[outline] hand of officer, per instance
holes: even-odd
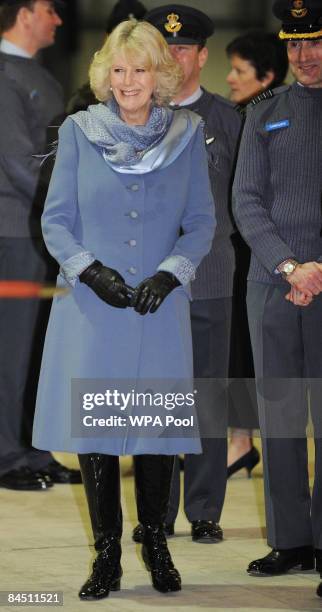
[[[180,283],[174,275],[165,271],[158,271],[155,275],[144,280],[136,287],[131,303],[135,310],[135,311],[144,316],[148,312],[155,313],[169,293],[174,289],[180,285]]]
[[[295,287],[292,287],[291,290],[285,297],[286,300],[289,301],[295,305],[300,306],[307,306],[313,301],[313,297],[314,296],[299,292]]]
[[[322,290],[322,265],[316,262],[308,262],[303,264],[298,264],[295,269],[293,273],[288,275],[287,280],[289,283],[299,291],[311,295],[318,295]]]
[[[130,306],[129,288],[125,284],[123,277],[115,270],[105,266],[96,259],[92,264],[81,273],[79,277],[80,282],[87,284],[96,294],[101,299],[108,304],[117,308],[125,308]]]

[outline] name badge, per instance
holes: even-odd
[[[265,126],[265,130],[268,132],[289,127],[290,123],[291,122],[287,119],[284,120],[276,122],[268,123]]]

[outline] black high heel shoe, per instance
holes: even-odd
[[[181,578],[178,570],[174,567],[169,550],[168,550],[166,538],[162,526],[144,525],[144,533],[142,549],[142,557],[147,569],[151,574],[153,587],[158,591],[162,593],[173,592],[181,590]]]
[[[260,454],[256,447],[252,446],[251,450],[244,454],[237,460],[227,468],[227,478],[228,478],[241,469],[246,468],[248,474],[248,478],[251,478],[251,473],[253,469],[260,461]]]

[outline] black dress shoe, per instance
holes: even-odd
[[[46,490],[53,485],[52,481],[43,477],[37,472],[33,472],[27,467],[21,467],[21,468],[14,470],[8,472],[0,477],[0,487],[15,490],[25,491]]]
[[[322,583],[320,583],[318,587],[316,592],[319,597],[322,597]]]
[[[301,571],[307,570],[311,570],[315,568],[314,553],[313,548],[309,546],[304,546],[287,549],[273,549],[269,554],[262,558],[255,560],[249,564],[247,571],[250,575],[257,576],[264,576],[279,575],[287,573],[291,569],[299,566]]]
[[[50,463],[43,468],[37,471],[43,477],[49,476],[53,483],[64,484],[81,484],[82,482],[81,474],[80,470],[72,469],[66,467],[61,464],[53,459]]]
[[[54,483],[52,479],[48,474],[44,474],[40,472],[33,472],[31,469],[32,474],[37,478],[40,478],[46,482],[47,488],[50,488],[54,486]]]
[[[133,541],[137,543],[143,543],[144,529],[143,525],[140,522],[133,530],[132,537]],[[171,537],[175,535],[174,528],[174,523],[164,523],[163,526],[163,530],[166,536],[167,537]]]
[[[152,583],[154,588],[161,593],[174,592],[181,590],[181,578],[179,572],[174,566],[167,545],[167,541],[162,526],[144,525],[144,536],[142,548],[142,557],[148,571],[151,572]]]
[[[217,543],[223,541],[223,532],[219,524],[212,521],[201,520],[197,520],[192,522],[191,533],[193,542],[206,543]]]
[[[248,474],[248,478],[251,478],[251,473],[254,467],[259,463],[260,459],[260,454],[256,447],[252,446],[251,450],[244,454],[237,460],[227,468],[227,479],[235,473],[244,468],[246,468]]]
[[[98,555],[93,564],[93,568],[92,573],[79,592],[80,599],[85,600],[97,600],[102,599],[108,596],[110,591],[119,591],[122,573],[122,569],[120,564],[121,552],[120,539],[116,536],[109,536],[106,546]]]

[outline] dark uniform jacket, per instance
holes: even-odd
[[[206,299],[228,297],[232,296],[235,261],[234,251],[231,240],[231,236],[234,231],[234,226],[230,209],[232,177],[241,126],[241,118],[231,103],[220,96],[203,90],[203,95],[194,103],[184,107],[199,114],[205,122],[206,150],[207,148],[210,180],[215,203],[217,225],[212,248],[210,252],[203,260],[198,270],[197,278],[192,285],[192,293],[193,299]]]
[[[32,155],[43,153],[45,147],[47,127],[63,112],[63,97],[61,87],[55,79],[35,60],[0,52],[0,213],[0,237],[24,237],[41,235],[39,220],[44,197],[39,191],[40,161]]]

